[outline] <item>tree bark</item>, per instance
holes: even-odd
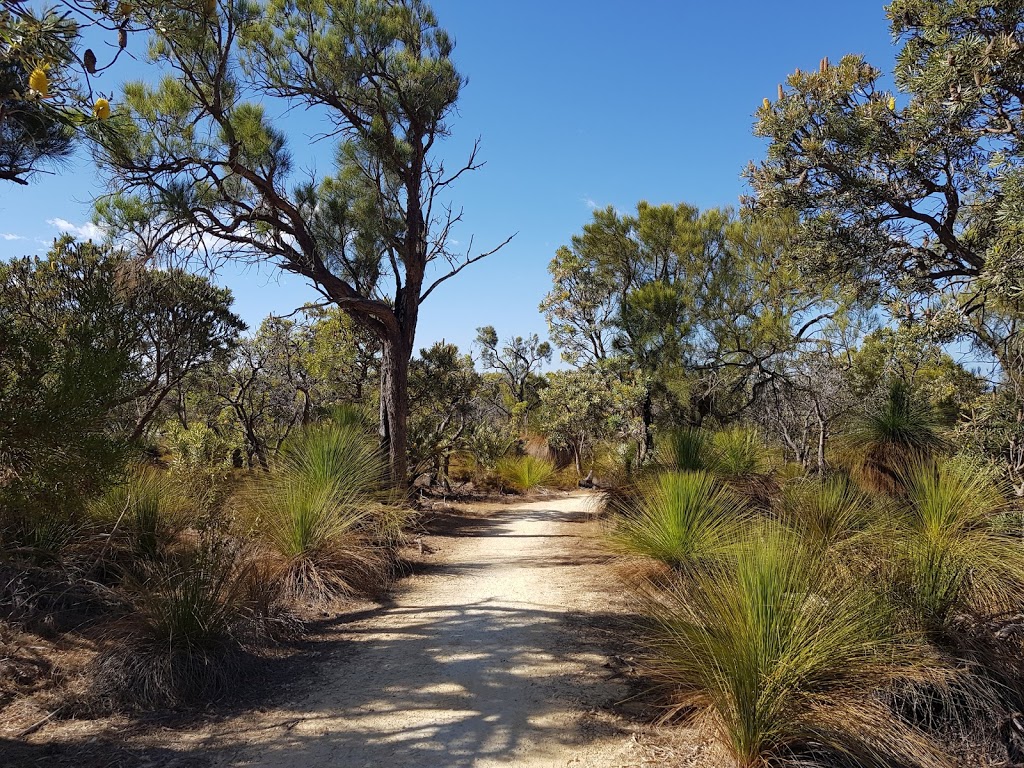
[[[390,480],[397,487],[402,487],[406,483],[408,474],[407,455],[408,427],[407,428],[409,352],[400,345],[393,342],[383,343],[381,366],[380,421],[379,433],[381,448],[388,455]]]

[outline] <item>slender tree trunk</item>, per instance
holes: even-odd
[[[654,419],[653,408],[653,402],[650,384],[645,384],[644,393],[644,400],[642,406],[642,433],[640,443],[639,460],[642,465],[645,462],[647,457],[654,448],[654,438],[652,428]]]
[[[380,429],[379,433],[381,448],[388,456],[391,481],[397,486],[404,486],[407,480],[408,469],[407,462],[407,441],[408,381],[409,357],[408,351],[393,343],[385,343],[382,350],[381,369],[380,413]]]

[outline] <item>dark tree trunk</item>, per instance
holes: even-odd
[[[645,462],[647,457],[654,447],[654,437],[652,428],[654,419],[653,410],[653,401],[650,384],[645,384],[644,399],[642,409],[642,433],[640,447],[640,454],[639,458],[641,464]]]
[[[387,455],[389,460],[389,472],[391,480],[397,487],[406,484],[408,471],[407,460],[407,440],[408,382],[409,354],[407,350],[399,348],[394,343],[384,343],[381,362],[380,425],[379,433],[381,448]]]

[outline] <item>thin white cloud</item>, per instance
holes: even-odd
[[[15,234],[9,233],[0,233],[0,239],[7,241],[15,241],[28,239],[23,236]]]
[[[97,240],[101,240],[105,236],[105,232],[103,228],[91,222],[87,222],[80,226],[61,218],[47,219],[47,223],[62,232],[67,232],[82,238]]]
[[[588,208],[592,210],[595,210],[601,207],[598,203],[589,197],[585,197],[583,201]]]

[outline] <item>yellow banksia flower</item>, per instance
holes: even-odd
[[[101,120],[106,120],[110,115],[111,111],[109,101],[102,97],[97,99],[94,105],[94,115]]]
[[[896,107],[896,102],[894,96],[889,96],[887,104],[889,111],[895,111]]]
[[[763,108],[767,110],[768,109],[770,108],[771,104],[770,100],[768,98],[764,98],[763,101]]]
[[[38,93],[44,98],[48,96],[48,89],[49,83],[45,65],[41,67],[37,67],[30,73],[29,80],[29,84],[30,88]]]

